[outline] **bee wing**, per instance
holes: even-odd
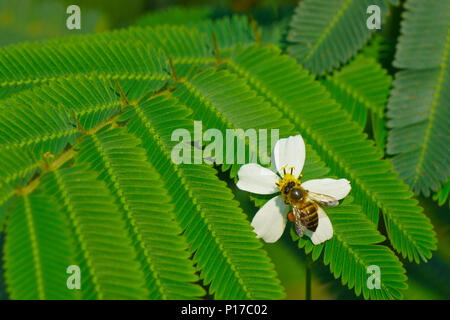
[[[293,210],[294,220],[295,229],[299,237],[303,237],[304,234],[307,229],[301,222],[300,217],[300,213],[299,209],[295,206],[293,206]]]
[[[327,207],[331,207],[335,206],[339,204],[338,200],[337,200],[333,197],[326,195],[309,191],[308,192],[308,198],[318,203],[323,206]]]
[[[319,206],[318,212],[318,216],[319,220],[317,228],[315,232],[313,232],[307,229],[305,230],[305,234],[310,237],[314,245],[317,245],[332,238],[333,236],[333,230],[332,225],[330,220],[323,209]]]

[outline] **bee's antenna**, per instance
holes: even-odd
[[[290,169],[290,173],[292,176],[293,170],[294,168],[292,166]]]

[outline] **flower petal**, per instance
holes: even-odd
[[[302,182],[302,187],[307,190],[313,192],[326,195],[331,196],[337,200],[342,199],[347,196],[351,189],[351,186],[349,181],[345,179],[338,179],[325,178],[323,179],[317,179],[309,180],[303,183]]]
[[[287,221],[287,215],[289,208],[284,202],[281,196],[276,196],[270,200],[262,207],[259,210],[254,217],[251,224],[258,238],[263,238],[264,241],[270,243],[276,242],[282,235],[286,225]]]
[[[282,168],[286,166],[286,171],[289,171],[291,167],[294,167],[293,174],[296,178],[299,176],[302,170],[304,164],[305,158],[305,144],[300,134],[295,136],[291,136],[287,138],[278,140],[274,148],[274,158],[276,167],[279,173],[283,176],[283,172]]]
[[[271,194],[275,193],[279,191],[275,184],[278,182],[279,178],[274,172],[255,163],[249,163],[251,164],[246,164],[241,167],[238,172],[238,181],[236,185],[239,189],[247,191],[258,194]]]
[[[314,245],[317,245],[332,238],[333,236],[333,230],[332,225],[330,220],[323,209],[320,206],[318,212],[318,217],[319,219],[317,228],[315,232],[308,230],[305,231],[305,234],[310,237]]]

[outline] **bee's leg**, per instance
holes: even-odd
[[[306,229],[304,226],[299,223],[295,223],[295,229],[297,233],[300,236],[298,237],[303,237],[304,234]]]

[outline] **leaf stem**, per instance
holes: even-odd
[[[305,294],[306,298],[304,299],[308,300],[311,300],[311,279],[312,265],[312,261],[310,256],[306,255],[306,281],[305,286],[306,292]]]
[[[42,177],[48,172],[57,169],[61,167],[70,160],[74,158],[78,152],[76,148],[80,143],[86,136],[94,134],[102,129],[108,125],[114,125],[116,120],[119,118],[125,108],[132,105],[126,100],[127,105],[122,109],[122,111],[106,121],[101,123],[96,127],[89,130],[80,129],[81,135],[77,139],[72,146],[62,153],[50,164],[46,163],[41,167],[41,173],[29,182],[25,187],[21,188],[15,190],[16,194],[22,195],[26,195],[31,193],[37,188],[40,183]],[[118,83],[120,91],[123,92]]]

